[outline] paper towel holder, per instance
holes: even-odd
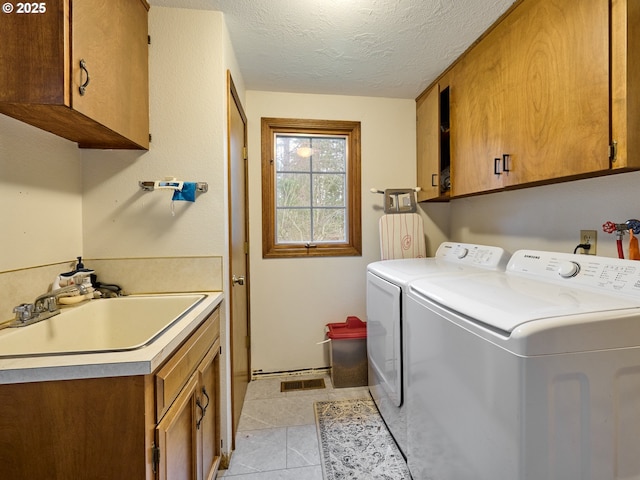
[[[144,191],[153,191],[157,188],[162,189],[166,189],[177,190],[179,187],[170,185],[158,187],[158,185],[165,184],[178,183],[182,184],[184,182],[178,182],[174,179],[169,180],[155,181],[139,181],[138,184],[140,188]],[[208,190],[208,182],[196,182],[196,191],[199,193],[206,193]]]

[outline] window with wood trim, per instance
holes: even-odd
[[[297,119],[262,118],[262,168],[263,258],[325,256],[361,256],[361,228],[360,122]]]

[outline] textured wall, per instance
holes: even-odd
[[[150,33],[152,37],[149,60],[150,74],[150,124],[152,143],[148,152],[88,151],[84,153],[84,204],[83,213],[85,256],[97,258],[198,255],[222,255],[225,251],[225,192],[226,76],[222,55],[223,21],[220,13],[152,7],[150,11]],[[176,202],[171,212],[171,191],[143,192],[138,186],[138,181],[163,179],[172,175],[181,180],[208,182],[209,192],[198,196],[195,203]]]
[[[81,221],[82,201],[81,153],[76,144],[0,114],[0,226],[0,272],[71,260],[82,253],[82,225]]]
[[[640,179],[640,171],[596,178],[454,200],[451,204],[451,228],[450,235],[452,240],[501,246],[511,252],[523,248],[554,251],[572,252],[579,241],[580,229],[597,230],[597,255],[617,257],[615,237],[602,231],[602,224],[609,220],[619,223],[632,218],[640,218],[640,205],[638,201],[638,183]],[[626,257],[629,235],[625,235],[624,244]]]

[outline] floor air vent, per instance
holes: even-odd
[[[285,381],[281,382],[281,392],[286,392],[302,390],[323,389],[325,388],[325,384],[324,379],[319,379],[301,380],[289,381]]]

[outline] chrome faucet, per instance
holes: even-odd
[[[48,292],[37,297],[32,304],[24,303],[15,307],[13,311],[16,315],[13,321],[5,325],[8,327],[19,327],[29,325],[44,320],[60,313],[57,303],[58,298],[80,295],[84,295],[89,293],[88,288],[81,284],[64,287]]]
[[[33,304],[35,313],[38,314],[48,311],[50,312],[58,310],[57,305],[57,300],[60,298],[87,294],[89,292],[86,286],[82,284],[76,284],[63,287],[41,295],[36,298]]]

